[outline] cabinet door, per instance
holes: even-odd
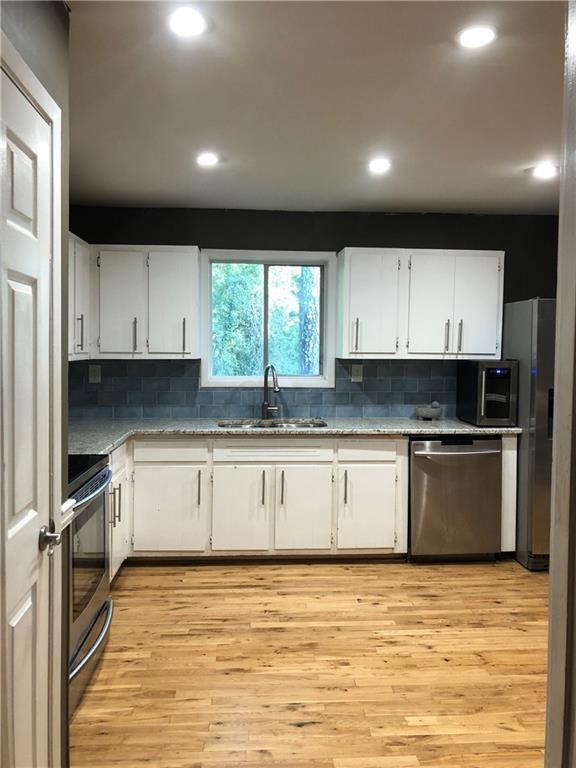
[[[276,471],[275,549],[331,549],[332,518],[332,465],[287,465],[278,467]]]
[[[501,254],[494,252],[477,252],[468,254],[464,252],[456,254],[455,271],[455,287],[453,352],[463,355],[498,355],[501,333]]]
[[[349,286],[350,352],[370,354],[392,354],[396,352],[398,333],[399,270],[397,254],[372,252],[368,253],[354,252],[350,255],[349,278]]]
[[[74,280],[75,304],[76,339],[75,350],[77,354],[87,356],[89,352],[90,328],[90,250],[85,244],[75,241],[75,276]]]
[[[259,465],[215,465],[213,469],[212,523],[212,550],[268,550],[270,543],[270,520],[271,496],[273,471],[271,467]]]
[[[339,465],[338,474],[338,549],[357,549],[394,548],[395,541],[396,493],[396,465],[391,463],[378,465],[359,464]]]
[[[135,465],[134,474],[134,499],[133,506],[134,528],[134,550],[145,551],[189,551],[205,549],[207,538],[207,490],[206,486],[207,472],[206,466],[158,464]]]
[[[148,272],[149,280],[149,329],[148,336],[150,353],[173,353],[190,354],[196,351],[196,328],[198,281],[197,277],[198,263],[197,252],[193,250],[188,252],[150,252]]]
[[[144,348],[146,327],[145,323],[146,279],[145,253],[139,252],[100,251],[100,293],[99,297],[100,317],[100,351],[104,353],[141,353]]]
[[[76,314],[75,309],[75,240],[69,236],[68,241],[68,331],[68,356],[74,355],[75,351]]]
[[[126,476],[126,470],[122,469],[114,474],[110,488],[109,520],[110,528],[110,579],[112,580],[129,554],[130,546],[130,524],[128,491],[129,487]]]
[[[408,337],[408,355],[442,355],[451,352],[452,347],[454,300],[454,276],[455,258],[453,253],[442,251],[420,251],[412,253],[410,260],[409,318]]]

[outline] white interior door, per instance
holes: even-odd
[[[275,549],[331,549],[332,516],[332,465],[286,465],[277,468],[275,530]]]
[[[338,548],[343,549],[394,548],[396,501],[396,463],[388,464],[361,464],[339,465],[338,506]]]
[[[47,551],[40,552],[38,544],[40,527],[49,525],[51,484],[50,471],[51,370],[50,366],[51,286],[53,206],[52,131],[49,125],[7,76],[2,71],[2,246],[0,254],[1,356],[2,470],[2,530],[5,559],[3,634],[7,714],[8,765],[30,768],[45,768],[48,764],[49,560]]]
[[[134,549],[138,551],[188,551],[205,549],[207,537],[207,492],[206,483],[207,471],[205,466],[158,464],[135,465],[134,476]]]
[[[271,480],[274,472],[269,466],[257,465],[215,465],[213,469],[212,522],[212,550],[265,550],[269,548],[270,538]]]
[[[87,356],[89,352],[90,328],[90,249],[84,244],[76,240],[75,245],[75,308],[76,336],[76,353]]]
[[[350,352],[371,354],[393,354],[396,350],[396,343],[398,336],[398,312],[399,280],[398,255],[375,251],[366,253],[362,252],[353,252],[350,257]]]
[[[454,324],[453,351],[463,355],[497,355],[501,333],[501,262],[502,254],[495,252],[477,252],[469,253],[464,252],[456,254],[455,277]]]
[[[148,336],[150,353],[174,353],[189,354],[195,351],[198,279],[198,257],[196,250],[184,252],[177,251],[149,252],[149,329]]]
[[[140,353],[144,351],[146,329],[145,320],[146,288],[146,258],[144,252],[130,251],[101,251],[99,255],[100,288],[99,293],[100,337],[100,351],[104,353]]]
[[[417,355],[442,355],[450,352],[452,347],[454,300],[454,270],[455,260],[453,252],[430,250],[421,250],[411,253],[409,309],[408,354]]]

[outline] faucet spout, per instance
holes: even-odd
[[[262,419],[268,419],[272,416],[277,414],[280,408],[276,405],[271,405],[269,401],[269,374],[272,373],[272,384],[274,393],[280,393],[277,372],[274,365],[268,364],[265,368],[264,372],[263,391],[263,399],[261,411],[262,415]]]

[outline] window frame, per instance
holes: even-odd
[[[258,376],[245,376],[217,377],[212,375],[212,311],[211,266],[213,262],[225,262],[256,263],[266,266],[277,265],[291,266],[295,265],[324,267],[321,282],[321,307],[320,376],[279,376],[280,386],[284,388],[331,388],[335,387],[336,270],[337,252],[315,251],[238,250],[200,249],[200,284],[202,301],[201,322],[201,364],[200,387],[258,387],[262,385],[263,373]]]

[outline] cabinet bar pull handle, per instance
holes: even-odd
[[[481,417],[485,417],[486,395],[486,369],[483,369],[481,376],[481,414],[480,412]]]
[[[348,505],[348,470],[344,470],[344,505]]]
[[[186,318],[184,317],[182,321],[182,353],[185,354],[186,350]]]
[[[198,481],[197,502],[197,506],[200,507],[201,503],[201,477],[202,479],[201,469],[199,469],[198,472]]]
[[[78,345],[80,351],[84,351],[84,313],[80,314],[78,318],[77,318],[80,324],[80,341]]]
[[[265,491],[266,477],[266,473],[264,469],[262,472],[262,496],[261,503],[263,507],[265,504]]]
[[[133,322],[133,352],[137,352],[137,317],[134,317]]]
[[[115,489],[110,485],[109,495],[110,503],[112,508],[111,513],[110,523],[115,529],[116,525],[116,496]]]
[[[355,342],[354,347],[355,351],[358,351],[359,343],[359,318],[356,318],[355,323]]]
[[[448,351],[449,347],[450,327],[450,319],[448,319],[445,324],[445,338],[444,351]]]
[[[121,498],[122,500],[121,493],[122,493],[121,486],[121,482],[114,490],[114,517],[116,522],[121,523]],[[116,493],[118,493],[118,497],[116,497]],[[115,499],[118,498],[118,501]]]
[[[463,327],[463,321],[464,320],[460,319],[458,327],[458,346],[457,351],[460,352],[462,351],[462,347]]]
[[[281,475],[281,502],[280,502],[282,506],[284,505],[285,489],[285,472],[286,471],[282,470]]]

